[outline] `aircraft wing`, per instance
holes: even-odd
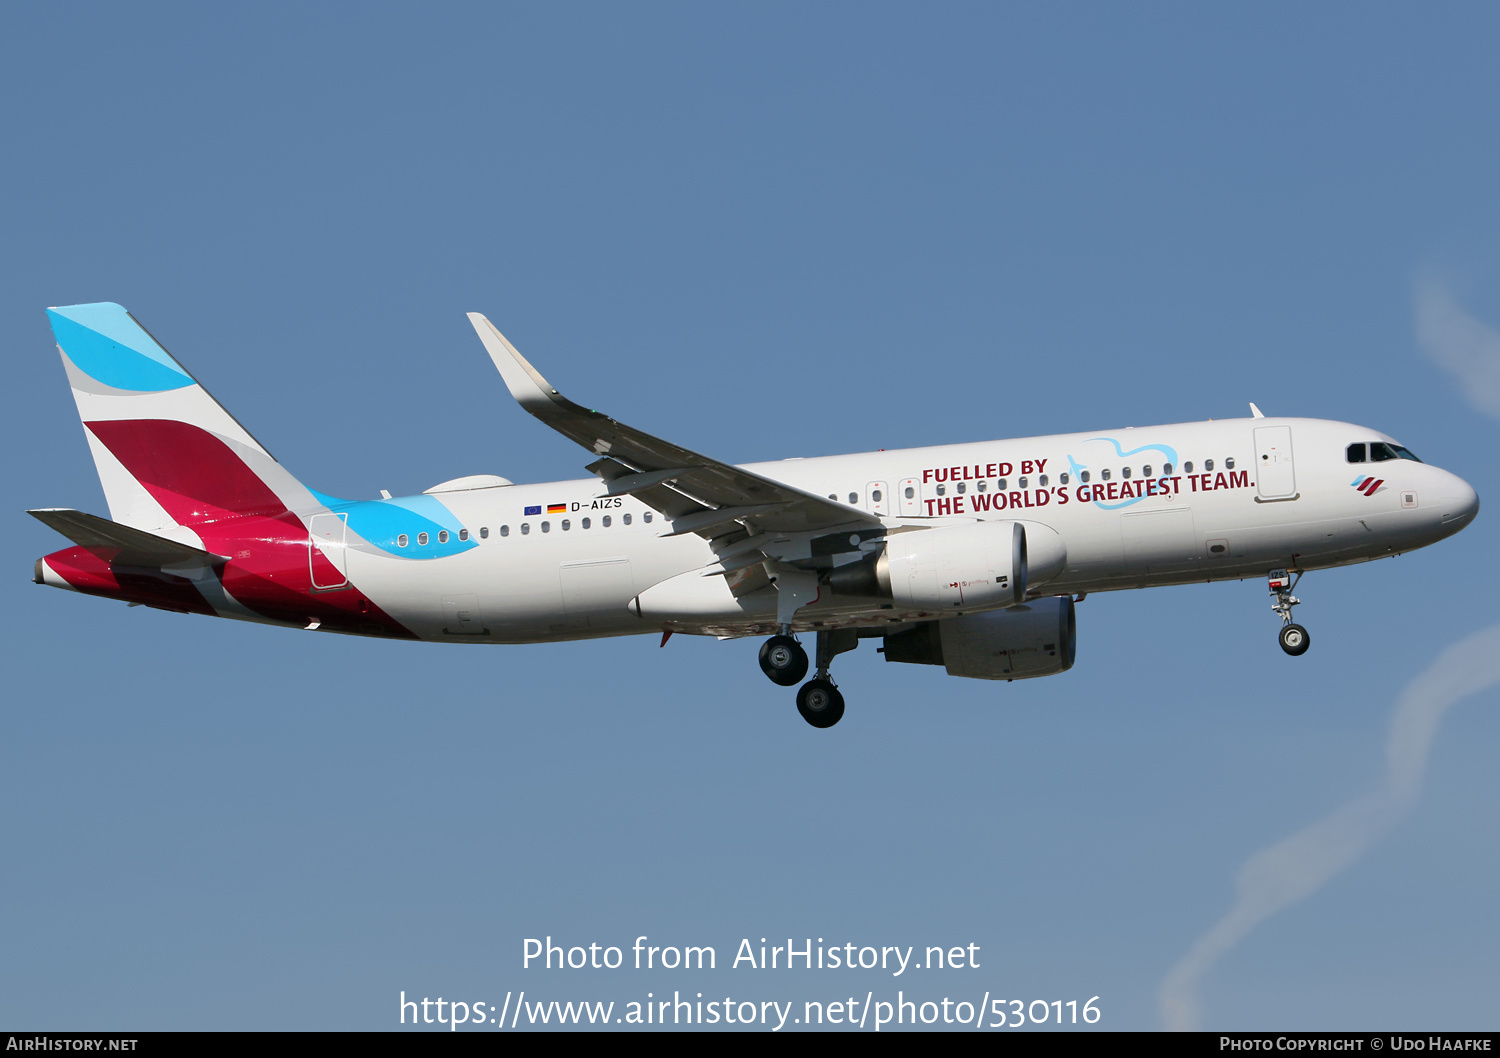
[[[481,313],[467,315],[513,396],[528,412],[599,457],[587,467],[606,482],[606,495],[633,495],[671,520],[674,535],[691,532],[712,539],[748,526],[765,533],[802,533],[862,527],[882,528],[879,519],[857,508],[807,492],[689,450],[636,429],[570,401],[551,385]]]
[[[71,509],[36,509],[27,512],[82,547],[94,551],[116,551],[109,561],[146,568],[194,564],[208,566],[225,564],[229,559],[208,552],[103,518]]]

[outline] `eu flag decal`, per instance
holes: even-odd
[[[541,511],[540,505],[534,505],[524,507],[524,516],[529,516],[540,515]]]

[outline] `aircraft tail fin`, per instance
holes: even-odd
[[[238,515],[278,516],[292,509],[319,506],[319,501],[275,460],[122,306],[110,302],[50,308],[48,314],[114,523],[147,531],[200,524]]]

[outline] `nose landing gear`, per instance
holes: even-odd
[[[1278,636],[1281,649],[1290,656],[1299,656],[1308,650],[1310,643],[1309,634],[1303,626],[1292,622],[1291,609],[1301,601],[1292,594],[1292,590],[1301,579],[1302,573],[1298,572],[1294,579],[1286,569],[1272,570],[1269,575],[1269,587],[1273,599],[1272,610],[1282,618],[1283,626]]]

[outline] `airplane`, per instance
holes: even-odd
[[[589,452],[592,478],[531,485],[484,473],[444,481],[415,496],[347,500],[316,491],[291,476],[121,305],[102,302],[47,310],[108,504],[110,519],[58,507],[28,512],[75,544],[36,560],[36,583],[165,610],[397,640],[514,644],[654,633],[767,637],[758,655],[762,671],[778,686],[802,684],[810,659],[798,635],[813,635],[815,674],[797,692],[798,712],[816,729],[839,723],[845,703],[829,671],[834,657],[876,638],[887,662],[942,666],[949,675],[994,680],[1034,678],[1068,671],[1076,658],[1076,603],[1092,592],[1266,576],[1285,653],[1304,654],[1310,635],[1291,618],[1296,584],[1305,572],[1393,556],[1450,537],[1476,518],[1479,497],[1464,479],[1422,461],[1388,435],[1346,422],[1265,416],[1251,403],[1252,417],[735,465],[690,451],[567,400],[482,314],[468,316],[503,381],[522,408]]]

